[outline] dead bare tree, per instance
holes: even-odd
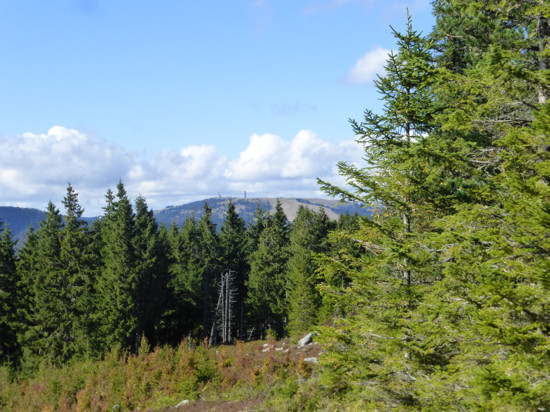
[[[222,275],[220,279],[218,301],[214,315],[214,319],[210,337],[210,344],[217,344],[219,335],[221,335],[221,344],[232,343],[232,330],[235,318],[234,311],[234,307],[237,299],[237,291],[234,272],[230,270]]]

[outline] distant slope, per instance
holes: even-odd
[[[203,214],[203,206],[206,201],[212,210],[213,220],[219,230],[224,219],[229,201],[233,202],[237,211],[247,224],[252,220],[254,213],[258,206],[268,213],[273,213],[278,198],[241,198],[219,197],[212,198],[177,206],[170,206],[154,212],[157,221],[169,227],[173,221],[180,227],[187,217],[194,216],[198,220]],[[356,212],[361,215],[369,214],[369,210],[356,204],[338,204],[337,200],[319,199],[280,198],[285,213],[290,221],[295,219],[300,204],[314,211],[324,208],[330,219],[337,219],[340,214],[348,213],[352,214]],[[18,241],[17,247],[21,247],[24,241],[26,232],[31,224],[37,230],[41,220],[45,219],[45,213],[37,209],[6,206],[0,206],[0,220],[10,228],[14,239]],[[83,219],[90,224],[98,217],[88,217]]]
[[[39,228],[40,222],[46,218],[45,212],[37,209],[6,206],[0,206],[0,220],[4,226],[8,226],[11,232],[13,237],[17,242],[16,247],[20,248],[23,244],[26,237],[26,233],[31,225],[35,230]],[[94,221],[98,217],[84,217],[83,219],[89,224]]]
[[[237,211],[247,224],[251,221],[258,206],[268,213],[273,213],[278,198],[241,198],[220,197],[202,200],[179,206],[169,206],[161,210],[154,211],[158,222],[168,226],[174,221],[180,227],[187,217],[193,216],[199,220],[203,214],[203,205],[206,202],[212,210],[213,222],[217,224],[219,229],[224,219],[228,203],[232,201]],[[356,212],[361,215],[367,215],[369,210],[356,204],[339,204],[337,200],[321,199],[280,198],[283,209],[289,220],[293,221],[296,216],[299,206],[303,205],[316,212],[323,208],[330,219],[337,219],[340,214],[348,213],[352,214]]]
[[[45,219],[45,213],[37,209],[5,206],[0,206],[0,221],[6,226],[8,226],[13,235],[14,239],[18,241],[18,246],[20,248],[25,238],[25,234],[31,224],[36,229],[38,228],[41,220]]]

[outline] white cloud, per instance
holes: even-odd
[[[226,173],[226,177],[233,180],[244,181],[250,181],[273,178],[280,175],[281,167],[290,144],[277,135],[270,134],[259,135],[255,134],[251,136],[249,146],[240,154],[239,159],[230,163],[229,168]]]
[[[382,75],[385,71],[384,69],[388,56],[392,51],[381,47],[377,47],[365,53],[363,57],[359,59],[349,71],[346,77],[347,81],[353,84],[366,84],[370,83],[377,78],[377,75]]]
[[[291,143],[288,152],[288,157],[282,170],[282,177],[308,177],[316,175],[326,174],[327,170],[333,157],[337,153],[337,148],[333,145],[320,139],[315,133],[307,130],[303,130],[298,133]]]
[[[135,155],[96,136],[60,126],[54,126],[45,134],[26,133],[20,136],[0,136],[0,191],[1,205],[15,205],[44,209],[50,199],[60,207],[68,182],[73,185],[88,216],[101,214],[105,202],[104,195],[109,187],[114,188],[121,178],[131,198],[143,195],[151,208],[158,209],[170,204],[180,204],[218,195],[239,196],[246,190],[249,197],[270,196],[292,196],[307,197],[322,196],[315,181],[317,177],[339,182],[336,171],[336,164],[340,159],[357,163],[361,161],[362,147],[351,140],[336,144],[326,141],[311,131],[302,130],[290,141],[272,134],[252,135],[247,146],[242,151],[237,159],[228,159],[217,151],[216,147],[211,145],[196,145],[161,152],[150,159],[140,159]]]
[[[285,181],[289,185],[304,179],[315,179],[318,177],[332,175],[332,167],[340,160],[348,160],[354,162],[360,161],[362,150],[360,146],[353,142],[353,147],[350,151],[349,141],[336,145],[325,141],[313,132],[308,130],[301,130],[290,143],[280,137],[271,134],[257,135],[252,136],[248,147],[242,152],[237,160],[230,162],[225,176],[234,182],[261,182],[266,179],[271,180]]]
[[[112,183],[114,177],[123,177],[133,160],[133,155],[124,152],[120,147],[109,144],[101,139],[59,126],[54,126],[45,134],[26,133],[21,136],[0,136],[0,196],[4,205],[11,204],[44,208],[49,200],[56,201],[62,199],[68,182],[77,187],[85,187],[89,196],[101,196],[107,185]]]
[[[130,192],[143,195],[151,206],[161,208],[169,204],[179,204],[191,200],[212,196],[216,194],[224,180],[223,172],[227,162],[226,158],[217,153],[215,146],[208,145],[187,146],[178,151],[164,151],[157,155],[151,160],[138,162],[132,166],[126,184]]]

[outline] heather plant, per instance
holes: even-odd
[[[150,349],[147,340],[142,338],[139,353],[128,353],[116,346],[99,360],[81,360],[60,366],[43,361],[33,376],[13,376],[7,367],[0,369],[0,408],[7,411],[36,410],[82,411],[99,410],[158,410],[173,407],[183,400],[195,401],[202,399],[225,401],[247,401],[254,399],[258,402],[277,393],[275,388],[282,388],[283,393],[292,392],[296,386],[291,381],[305,382],[312,372],[310,365],[282,350],[287,343],[273,340],[244,343],[237,340],[234,345],[209,346],[207,340],[199,344],[184,339],[178,347],[163,346]],[[299,406],[301,401],[297,397],[294,401]],[[302,390],[299,396],[306,395]]]

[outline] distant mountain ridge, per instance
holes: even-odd
[[[342,203],[336,200],[307,198],[250,198],[216,197],[177,206],[168,206],[154,212],[157,222],[168,227],[174,222],[180,227],[187,218],[193,216],[198,220],[204,213],[203,207],[206,202],[212,210],[212,219],[219,229],[225,217],[228,203],[233,202],[237,211],[247,224],[251,221],[258,206],[268,213],[273,213],[277,200],[280,200],[284,211],[290,221],[294,220],[301,204],[316,212],[323,208],[330,219],[337,219],[339,215],[347,213],[352,214],[356,212],[361,215],[368,215],[370,211],[358,204]],[[37,209],[6,206],[0,206],[0,221],[9,227],[15,240],[17,240],[19,248],[24,241],[26,232],[31,225],[37,230],[41,220],[46,218],[45,212]],[[83,219],[90,223],[98,217],[87,217]]]
[[[3,227],[9,227],[13,237],[18,243],[19,248],[25,239],[25,235],[28,229],[31,225],[36,229],[38,228],[41,220],[45,219],[46,215],[43,211],[32,208],[25,208],[6,206],[0,206],[0,221],[3,223]]]
[[[251,198],[217,197],[194,202],[179,206],[168,206],[163,209],[155,211],[155,216],[158,222],[168,226],[174,221],[178,225],[182,225],[186,218],[193,216],[198,220],[203,214],[203,208],[205,201],[212,210],[212,220],[219,228],[223,222],[228,205],[231,200],[237,211],[247,224],[251,221],[258,206],[266,212],[271,214],[274,210],[278,199],[281,203],[288,220],[293,221],[296,216],[299,206],[304,206],[316,212],[323,208],[330,219],[336,220],[339,215],[347,213],[352,214],[356,212],[361,215],[365,215],[369,214],[369,209],[365,208],[358,204],[347,203],[343,204],[336,200],[308,198]]]

